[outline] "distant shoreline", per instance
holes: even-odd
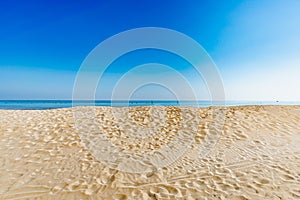
[[[223,107],[242,106],[295,106],[300,105],[300,102],[294,101],[295,102],[287,101],[226,101],[223,103],[213,103],[210,101],[185,101],[153,100],[134,100],[126,101],[122,100],[112,101],[107,100],[85,101],[76,101],[74,104],[72,100],[0,100],[0,110],[43,110],[56,109],[69,108],[81,106],[111,107],[124,107],[147,106],[165,106],[188,107],[196,107],[203,108],[225,106]]]

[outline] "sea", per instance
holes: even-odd
[[[111,106],[115,107],[140,106],[178,106],[191,107],[189,106],[198,107],[221,106],[228,106],[251,105],[300,105],[300,102],[280,101],[227,101],[223,102],[201,101],[191,101],[161,100],[131,100],[127,101],[123,100],[112,101],[108,100],[83,101],[61,100],[0,100],[0,109],[5,110],[41,110],[63,108],[69,108],[75,106]]]

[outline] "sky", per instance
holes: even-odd
[[[162,1],[154,0],[150,1],[127,0],[93,1],[69,1],[59,0],[45,1],[35,0],[21,1],[23,0],[0,1],[0,99],[71,99],[76,75],[85,59],[96,46],[111,36],[130,29],[144,27],[161,27],[171,29],[182,33],[194,39],[205,49],[218,69],[222,80],[227,100],[274,101],[300,101],[300,94],[299,90],[300,82],[300,0],[238,0],[222,1],[218,0],[206,1],[199,0],[191,1],[168,0]],[[158,69],[153,66],[154,74],[149,70],[134,72],[135,67],[148,63],[159,63],[174,68],[188,80],[195,91],[198,99],[210,99],[210,92],[202,76],[196,75],[189,63],[173,54],[153,49],[146,49],[132,52],[122,56],[111,64],[100,81],[94,97],[98,99],[109,99],[116,83],[126,74],[133,71],[132,79],[144,79],[162,77],[169,82],[171,86],[184,90],[178,83],[172,70],[164,73],[165,68]],[[137,88],[132,94],[131,98],[144,99],[172,99],[177,96],[168,87],[152,84]],[[121,93],[119,98],[125,97]]]

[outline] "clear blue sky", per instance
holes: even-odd
[[[71,99],[74,80],[77,72],[83,60],[92,49],[102,41],[119,32],[134,28],[152,26],[170,28],[181,32],[195,39],[205,48],[217,65],[223,79],[227,99],[234,100],[300,100],[299,88],[300,84],[300,0],[254,0],[244,1],[240,0],[222,1],[217,0],[209,1],[196,0],[192,1],[159,0],[145,1],[132,0],[88,1],[60,1],[56,0],[46,1],[36,0],[18,1],[0,1],[0,99]],[[180,63],[183,70],[186,66],[184,62],[167,62],[175,56],[148,51],[122,58],[115,63],[107,77],[112,80],[123,71],[116,65],[129,67],[138,64],[153,62],[168,64]],[[108,83],[107,90],[111,90]]]

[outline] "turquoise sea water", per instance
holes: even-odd
[[[154,101],[148,100],[140,100],[120,101],[96,100],[95,102],[87,101],[78,101],[73,105],[78,106],[88,106],[92,105],[101,106],[113,106],[117,107],[128,106],[183,106],[189,106],[206,107],[214,105],[224,105],[228,106],[239,105],[300,105],[300,102],[283,102],[261,101],[226,101],[225,104],[214,104],[210,101],[172,101],[152,100]],[[0,100],[0,109],[25,110],[35,110],[39,109],[44,110],[44,109],[67,108],[73,106],[72,100]]]

